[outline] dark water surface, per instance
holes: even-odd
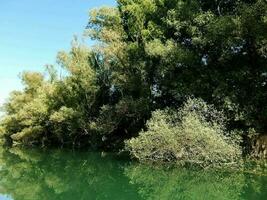
[[[171,169],[164,167],[154,167],[130,162],[125,159],[119,158],[114,155],[97,153],[79,152],[75,152],[68,150],[44,150],[13,148],[11,149],[0,149],[0,199],[11,200],[88,200],[92,199],[103,200],[134,200],[139,199],[162,200],[226,200],[267,200],[267,174],[263,171],[256,171],[252,175],[251,173],[231,172],[208,170],[197,171],[186,169],[177,168]]]

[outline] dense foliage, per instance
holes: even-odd
[[[227,133],[223,119],[223,114],[217,111],[211,106],[207,106],[204,101],[188,99],[184,106],[177,112],[168,110],[162,111],[155,111],[147,125],[149,130],[141,132],[138,137],[128,141],[126,146],[132,154],[135,157],[143,161],[175,161],[181,165],[198,165],[203,167],[210,166],[217,166],[227,165],[232,167],[238,165],[241,157],[241,150],[236,137],[236,139],[230,136],[235,134]]]
[[[64,70],[64,76],[59,76],[54,67],[48,66],[47,75],[38,73],[26,72],[22,74],[22,80],[25,86],[24,90],[13,92],[4,107],[6,114],[1,123],[1,132],[6,139],[15,143],[46,145],[50,144],[80,146],[89,146],[93,148],[117,149],[123,147],[124,141],[137,136],[155,110],[162,110],[155,113],[164,113],[166,108],[177,110],[189,96],[201,98],[209,104],[213,104],[218,110],[223,110],[227,119],[226,128],[230,130],[238,129],[243,131],[244,147],[249,144],[248,130],[254,129],[261,134],[267,130],[267,106],[266,102],[267,94],[267,3],[263,0],[211,1],[193,0],[189,1],[181,0],[117,0],[117,7],[111,8],[105,7],[91,11],[86,31],[86,35],[91,39],[96,41],[95,46],[89,49],[75,41],[70,52],[61,52],[58,56],[58,63]],[[209,132],[222,132],[208,122],[203,122],[198,119],[199,116],[188,116],[182,123],[188,124],[191,117],[192,125],[205,129]],[[231,147],[219,138],[218,143],[222,142],[221,151],[225,144],[230,152]],[[195,137],[204,139],[203,133],[194,132]],[[149,122],[153,123],[155,115]],[[188,130],[181,129],[185,134]],[[164,140],[170,136],[164,135]]]

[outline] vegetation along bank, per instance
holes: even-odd
[[[68,146],[117,151],[125,149],[134,157],[142,161],[174,161],[181,164],[214,165],[234,165],[240,162],[240,158],[249,155],[260,157],[267,156],[266,141],[257,139],[266,137],[261,135],[267,132],[267,3],[263,0],[211,1],[193,0],[118,0],[116,7],[104,7],[90,11],[89,21],[85,33],[87,37],[95,41],[95,45],[90,48],[74,39],[70,52],[59,52],[57,59],[65,74],[60,76],[54,66],[46,66],[46,73],[34,72],[25,72],[20,75],[25,90],[12,92],[4,107],[5,115],[1,120],[0,133],[7,143],[41,146]]]

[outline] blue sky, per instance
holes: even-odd
[[[8,96],[9,92],[16,89],[21,89],[21,85],[18,76],[20,72],[27,70],[42,71],[45,64],[54,64],[57,52],[61,50],[68,50],[74,35],[81,36],[87,23],[89,10],[101,6],[111,6],[115,5],[115,0],[0,0],[0,106]]]

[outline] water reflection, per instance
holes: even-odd
[[[14,200],[24,200],[22,199],[32,200],[73,199],[71,200],[86,199],[122,199],[126,196],[130,199],[138,199],[135,187],[128,184],[128,178],[123,175],[123,171],[125,162],[121,161],[114,162],[112,156],[103,160],[99,154],[92,153],[74,152],[58,150],[50,151],[26,150],[15,148],[7,151],[3,151],[1,155],[0,161],[2,168],[0,175],[1,179],[0,182],[1,194],[9,194]]]
[[[188,200],[192,199],[203,200],[223,199],[232,200],[250,199],[257,200],[266,200],[267,194],[267,179],[264,172],[249,174],[238,172],[226,172],[210,170],[208,171],[196,171],[176,168],[170,169],[163,167],[152,167],[147,165],[133,164],[112,155],[107,155],[104,157],[97,153],[75,152],[63,150],[40,150],[13,148],[8,150],[0,149],[0,195],[0,199],[3,196],[16,200],[45,200],[62,199],[66,200],[93,199],[125,199],[129,200],[140,199],[163,200],[167,199]]]
[[[138,165],[140,166],[131,166],[127,168],[125,172],[130,178],[132,183],[139,186],[139,191],[140,195],[147,199],[155,200],[158,199],[177,199],[181,200],[210,199],[240,199],[245,182],[245,178],[243,174],[237,173],[224,173],[213,171],[191,171],[183,169],[178,169],[164,170],[160,168],[156,168],[152,169],[146,166]]]

